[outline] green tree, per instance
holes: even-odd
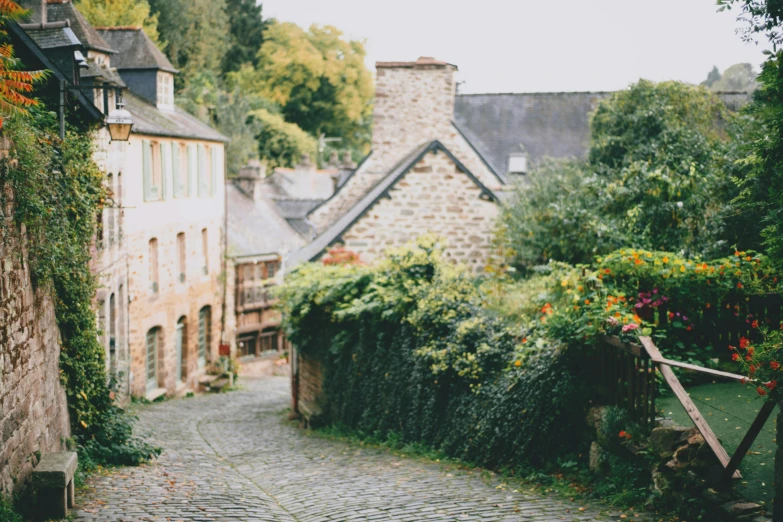
[[[226,5],[230,29],[230,46],[223,59],[223,73],[237,71],[244,64],[249,63],[255,66],[259,63],[257,56],[263,42],[263,34],[266,24],[262,17],[262,5],[253,0],[227,0]]]
[[[282,116],[265,109],[259,109],[250,113],[250,117],[254,118],[259,124],[261,129],[257,137],[260,158],[265,161],[270,169],[280,166],[290,167],[299,161],[303,154],[307,154],[313,159],[317,152],[317,140],[294,124],[286,122]]]
[[[753,92],[757,87],[756,79],[758,75],[754,70],[752,65],[748,63],[739,63],[727,68],[719,79],[709,86],[712,91],[742,91]]]
[[[166,43],[166,52],[172,63],[180,72],[175,81],[178,89],[182,88],[193,78],[203,72],[220,72],[224,56],[229,45],[229,24],[225,0],[149,0],[152,11],[158,18],[158,28],[161,39]]]
[[[654,83],[642,80],[628,89],[614,94],[598,106],[591,123],[591,145],[588,161],[581,163],[544,163],[531,172],[529,183],[520,187],[518,196],[503,212],[519,267],[529,267],[551,259],[573,263],[590,263],[594,257],[624,246],[654,250],[664,250],[712,257],[723,253],[739,234],[725,218],[736,213],[730,203],[736,193],[729,171],[738,153],[731,137],[737,133],[735,119],[716,96],[703,87],[695,87],[676,82]]]
[[[77,6],[79,10],[93,26],[137,26],[142,27],[147,35],[155,42],[159,43],[159,36],[157,26],[158,22],[156,16],[151,14],[150,3],[146,0],[79,0]]]
[[[706,80],[700,84],[709,88],[716,82],[720,80],[721,74],[717,67],[718,66],[713,66],[712,70],[708,74]]]
[[[258,54],[258,67],[255,71],[245,68],[239,76],[243,88],[254,91],[280,105],[285,119],[314,136],[324,133],[329,136],[341,137],[346,145],[360,145],[366,142],[366,129],[371,111],[371,99],[373,95],[372,76],[364,64],[365,52],[363,42],[345,40],[339,30],[330,26],[321,27],[314,25],[306,32],[293,23],[270,23],[265,33],[264,42]]]

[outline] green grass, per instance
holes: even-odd
[[[688,391],[692,399],[729,454],[732,455],[749,428],[763,403],[754,390],[737,383],[714,383],[690,387]],[[776,432],[775,423],[777,408],[767,422],[740,466],[742,480],[734,480],[734,486],[738,492],[753,501],[769,505],[774,497],[774,458],[776,447]],[[676,398],[671,395],[658,400],[657,409],[683,426],[691,426],[692,422]]]

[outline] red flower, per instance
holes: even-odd
[[[740,383],[743,385],[747,384],[750,381],[747,378],[743,377],[740,379]]]
[[[728,347],[730,351],[735,351],[738,349],[734,346],[730,345]]]
[[[750,360],[751,362],[752,358],[750,355],[746,355],[745,360],[749,362]]]
[[[739,343],[739,345],[741,349],[745,349],[749,346],[750,342],[748,338],[744,337],[741,337]]]
[[[777,370],[780,366],[779,362],[773,361],[771,363],[770,361],[770,366],[773,370]]]
[[[756,392],[761,396],[767,395],[767,391],[765,390],[761,387],[757,387]]]
[[[755,351],[753,347],[749,347],[747,351],[747,355],[750,357],[752,357]]]
[[[732,361],[736,361],[735,362],[740,360],[740,358],[739,354],[735,352],[735,353],[732,354]]]
[[[756,366],[752,365],[750,365],[749,370],[750,374],[755,373],[756,369]]]
[[[758,320],[754,320],[751,324],[752,328],[757,329],[759,325]]]
[[[771,391],[774,390],[777,384],[778,383],[774,380],[773,380],[764,384],[765,387]]]

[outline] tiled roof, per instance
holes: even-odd
[[[94,79],[98,78],[102,79],[104,83],[109,83],[121,87],[126,87],[125,83],[115,69],[103,66],[91,61],[88,61],[88,67],[86,70],[82,70],[80,76],[83,79]]]
[[[127,90],[124,94],[125,107],[132,115],[134,123],[133,134],[139,134],[223,142],[228,142],[227,138],[211,127],[197,118],[178,107],[170,111],[164,111],[136,96]]]
[[[174,73],[178,72],[165,55],[146,34],[140,27],[116,27],[114,28],[98,28],[97,32],[119,53],[112,58],[112,65],[119,70],[128,69],[157,69]]]
[[[256,201],[244,192],[231,182],[227,187],[228,255],[235,257],[244,257],[274,254],[284,256],[290,251],[303,246],[305,242],[297,231],[284,219],[277,213],[274,203],[263,197]]]
[[[36,30],[28,30],[26,31],[36,44],[42,49],[51,49],[56,48],[81,46],[81,42],[69,27],[64,28]]]
[[[529,162],[533,164],[545,157],[560,158],[584,158],[590,141],[589,116],[600,101],[612,94],[607,92],[579,93],[474,94],[457,96],[455,106],[455,124],[465,137],[496,172],[506,174],[509,153],[526,151]]]
[[[316,259],[320,255],[330,246],[339,240],[340,236],[347,230],[360,218],[428,152],[440,150],[447,154],[460,170],[469,176],[484,193],[497,202],[498,197],[495,193],[486,187],[444,146],[438,140],[422,144],[405,157],[368,192],[347,212],[343,214],[309,244],[291,254],[288,259],[289,266],[293,266]]]
[[[78,39],[86,49],[107,53],[113,53],[114,51],[110,45],[103,39],[76,8],[71,2],[48,2],[47,7],[47,22],[70,21],[70,26]],[[41,0],[21,0],[20,5],[30,11],[30,21],[38,23],[41,22]]]

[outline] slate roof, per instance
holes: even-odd
[[[466,138],[498,173],[506,173],[509,152],[527,151],[529,163],[534,164],[545,157],[560,158],[583,158],[586,154],[590,140],[589,115],[601,100],[612,94],[607,92],[569,93],[480,94],[460,95],[456,96],[454,124]]]
[[[119,70],[128,69],[157,69],[173,73],[178,72],[165,55],[146,34],[140,27],[116,27],[112,28],[98,28],[97,31],[119,54],[112,58],[112,66]]]
[[[49,49],[67,47],[81,47],[82,44],[73,31],[68,27],[63,28],[34,30],[26,30],[29,35],[41,49]]]
[[[292,267],[301,263],[316,259],[359,219],[411,169],[426,154],[433,151],[444,151],[461,171],[468,175],[477,186],[488,196],[498,202],[498,196],[483,184],[440,142],[436,140],[424,144],[414,150],[404,158],[387,174],[348,211],[342,215],[321,234],[304,247],[290,254],[287,261]]]
[[[90,79],[101,78],[104,83],[109,83],[121,87],[126,87],[125,83],[115,69],[99,65],[92,61],[88,61],[88,68],[81,71],[80,76],[83,79]]]
[[[125,107],[132,115],[134,124],[132,133],[137,134],[192,139],[200,139],[208,141],[228,142],[229,139],[208,125],[179,107],[175,107],[172,111],[163,111],[129,91],[124,91],[123,96]]]
[[[263,197],[259,201],[255,201],[234,184],[227,184],[227,212],[229,255],[233,257],[246,257],[270,254],[284,255],[290,251],[304,245],[305,241],[277,212],[274,203]]]
[[[78,39],[86,49],[111,54],[115,52],[109,44],[99,35],[95,29],[78,10],[71,2],[64,3],[51,3],[47,5],[47,21],[51,22],[64,21],[69,20],[71,28]],[[30,11],[30,22],[41,23],[41,0],[21,0],[20,5]]]

